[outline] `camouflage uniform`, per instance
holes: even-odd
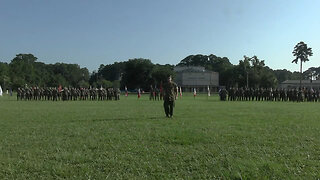
[[[170,80],[165,84],[164,85],[164,107],[165,113],[167,117],[172,117],[173,115],[173,110],[175,98],[177,96],[176,91],[177,93],[177,85],[173,82],[171,81],[171,77],[169,78]]]
[[[221,89],[219,93],[220,97],[221,102],[222,101],[226,101],[227,93],[226,89],[224,88],[222,89]]]
[[[22,90],[19,88],[18,87],[17,94],[17,100],[21,100],[22,98]]]
[[[155,90],[155,100],[158,100],[159,102],[160,98],[159,96],[160,92],[159,89],[155,87],[154,92]]]
[[[155,100],[154,94],[154,90],[151,84],[150,89],[150,95],[149,100]]]
[[[68,100],[68,90],[65,86],[64,89],[62,91],[62,100],[64,101]]]

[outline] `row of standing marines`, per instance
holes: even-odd
[[[41,88],[37,87],[27,88],[18,88],[17,93],[17,100],[50,100],[54,101],[63,100],[63,101],[70,100],[89,100],[87,99],[94,100],[112,100],[112,99],[116,100],[120,100],[120,93],[121,93],[119,88],[114,88],[116,89],[111,88],[105,89],[101,87],[100,89],[94,88],[66,88],[68,87],[62,88],[60,85],[58,88],[54,87],[55,88]],[[158,99],[164,100],[164,110],[167,117],[173,117],[173,112],[174,102],[177,96],[178,90],[177,86],[172,80],[171,76],[169,76],[167,81],[164,85],[163,89],[161,85],[159,90],[155,85],[154,89],[151,85],[150,90],[150,100],[160,100]],[[138,89],[138,99],[140,96],[140,89]],[[128,96],[128,92],[125,86],[126,96]]]
[[[44,88],[40,87],[29,87],[24,88],[18,88],[17,93],[17,100],[49,100],[56,101],[61,100],[65,101],[70,100],[120,100],[120,94],[121,92],[119,88],[83,88],[63,87],[65,88],[59,87],[48,87]],[[162,87],[158,88],[155,85],[154,88],[151,84],[150,89],[150,93],[149,100],[163,100],[163,92]],[[128,91],[126,89],[126,95],[128,95]],[[141,92],[139,88],[138,93]]]
[[[61,86],[59,87],[50,87],[44,88],[40,87],[20,88],[18,88],[17,93],[17,100],[49,100],[56,101],[61,100],[65,101],[70,100],[118,100],[120,99],[120,89],[118,88],[106,88],[108,89],[102,88],[76,88],[66,87],[62,88]]]
[[[150,87],[149,96],[149,100],[156,100],[160,101],[158,100],[163,100],[163,89],[161,85],[160,88],[160,89],[155,86],[153,88],[152,84]]]
[[[37,87],[23,88],[18,88],[17,93],[17,100],[50,100],[54,101],[61,100],[65,101],[70,100],[120,100],[120,88],[79,88],[63,87],[65,88],[60,87],[42,88]],[[220,100],[225,101],[225,100],[232,101],[294,101],[298,102],[309,101],[320,101],[320,89],[306,88],[279,89],[265,88],[230,88],[227,90],[223,88],[219,90]],[[160,89],[156,87],[150,86],[150,92],[149,100],[163,100],[163,90],[160,85]]]
[[[220,97],[220,100],[224,101],[228,100],[229,101],[291,101],[300,102],[307,101],[311,102],[313,101],[315,102],[320,101],[320,89],[306,88],[296,88],[286,89],[260,88],[255,89],[253,88],[229,88],[228,90],[224,89],[220,89],[219,93]]]

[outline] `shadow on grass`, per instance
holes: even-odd
[[[165,119],[165,117],[159,116],[157,117],[140,117],[142,118],[136,117],[132,117],[116,118],[104,118],[98,119],[88,120],[91,121],[95,122],[108,121],[130,121],[143,119],[146,120],[160,120]]]

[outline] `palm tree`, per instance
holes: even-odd
[[[308,48],[306,44],[302,41],[301,41],[294,47],[293,54],[296,58],[291,62],[297,64],[299,59],[300,59],[300,87],[301,89],[302,79],[302,62],[304,62],[309,61],[308,57],[313,55],[312,50],[312,48]]]

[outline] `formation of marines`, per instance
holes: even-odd
[[[120,93],[121,93],[119,88],[83,88],[63,87],[65,88],[49,87],[44,88],[36,87],[31,87],[29,88],[18,88],[17,93],[17,100],[41,100],[56,101],[60,100],[65,101],[69,101],[74,100],[72,101],[81,100],[101,100],[99,101],[106,100],[120,100]]]
[[[306,88],[301,88],[283,89],[285,88],[280,89],[276,88],[277,89],[269,88],[256,88],[258,89],[250,88],[229,88],[228,90],[224,89],[219,90],[220,100],[225,101],[225,100],[232,101],[283,101],[302,102],[306,101],[311,102],[315,102],[320,101],[320,89]]]
[[[163,99],[163,92],[161,87],[160,89],[155,86],[154,88],[151,84],[150,88],[150,90],[149,94],[150,92],[149,100],[158,100],[158,101]]]

